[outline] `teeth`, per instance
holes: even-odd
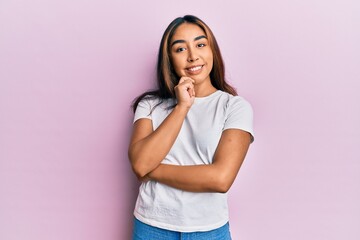
[[[201,69],[202,67],[203,66],[199,66],[191,68],[187,69],[190,71],[196,71]]]

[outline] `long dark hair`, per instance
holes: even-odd
[[[220,50],[215,37],[209,27],[200,19],[192,15],[187,15],[185,16],[176,18],[169,24],[162,37],[159,49],[157,65],[157,82],[158,90],[148,91],[135,98],[133,105],[133,110],[135,111],[139,102],[144,98],[159,98],[162,100],[171,98],[175,99],[174,87],[178,84],[179,79],[172,66],[170,58],[170,42],[177,28],[184,23],[190,23],[195,24],[201,28],[204,31],[207,38],[213,54],[213,67],[210,73],[211,84],[217,89],[229,93],[233,95],[237,95],[236,90],[225,81],[225,72],[224,65]]]

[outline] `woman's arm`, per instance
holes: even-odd
[[[228,129],[223,132],[214,156],[213,164],[205,165],[181,166],[160,164],[158,167],[148,174],[148,177],[153,180],[163,183],[172,187],[187,191],[198,192],[219,192],[224,193],[228,191],[235,179],[245,157],[251,141],[251,135],[247,132],[237,129]]]
[[[167,154],[175,141],[181,128],[181,126],[188,110],[179,106],[175,106],[173,110],[157,129],[153,132],[152,125],[152,121],[149,119],[140,119],[134,123],[133,130],[128,153],[132,167],[136,175],[140,178],[144,176],[158,166]]]
[[[167,155],[175,141],[179,133],[184,120],[194,101],[195,95],[193,81],[191,78],[184,77],[180,79],[179,83],[174,89],[177,97],[178,103],[172,111],[155,131],[152,129],[152,121],[149,119],[140,119],[135,122],[133,127],[133,131],[128,151],[128,155],[133,169],[138,178],[142,178],[151,171],[155,169],[165,157]]]

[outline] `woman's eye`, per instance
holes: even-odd
[[[198,47],[203,48],[201,47],[207,46],[205,44],[201,43],[202,44],[198,44]]]
[[[177,52],[181,52],[185,50],[186,49],[182,47],[180,48],[179,48],[175,51]]]

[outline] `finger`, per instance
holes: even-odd
[[[185,81],[177,85],[177,88],[188,90],[189,88],[193,88],[194,86],[192,82],[188,81]]]
[[[191,81],[192,83],[196,83],[195,82],[192,78],[184,76],[180,78],[179,83],[179,84],[184,82],[187,81]]]
[[[186,90],[189,90],[194,88],[194,86],[191,82],[187,82],[183,84],[186,88]]]
[[[195,95],[195,89],[193,84],[190,85],[192,86],[188,88],[188,90],[190,97],[196,96]]]
[[[184,78],[181,78],[178,83],[179,84],[183,83],[185,80]]]
[[[192,91],[192,96],[195,97],[195,88],[193,88]]]
[[[190,79],[188,77],[184,76],[182,76],[179,81],[179,83],[181,83],[187,80],[188,79]]]

